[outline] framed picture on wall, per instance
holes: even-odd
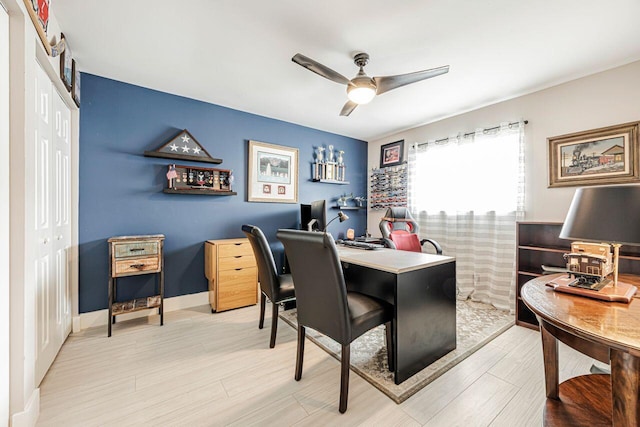
[[[50,11],[50,0],[23,0],[24,4],[41,41],[48,55],[51,55],[51,46],[47,38],[47,33]]]
[[[67,41],[63,33],[61,33],[61,40],[64,40],[64,48],[60,55],[60,75],[61,79],[68,91],[71,91],[72,87],[73,73],[73,62],[72,53],[69,46]]]
[[[400,140],[395,142],[389,143],[381,146],[380,161],[380,167],[396,166],[403,162],[404,144],[404,140]]]
[[[638,153],[638,133],[640,121],[585,131],[548,138],[549,152],[549,188],[558,187],[615,184],[636,182],[640,180]]]
[[[81,83],[80,71],[76,64],[75,59],[72,62],[72,92],[71,90],[72,97],[77,106],[80,107]]]
[[[298,203],[298,149],[289,147],[271,144],[250,140],[248,154],[248,202]]]

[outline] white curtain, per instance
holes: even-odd
[[[491,304],[498,308],[515,310],[515,255],[516,251],[515,232],[515,223],[524,217],[524,122],[503,124],[497,128],[477,131],[473,134],[460,135],[442,140],[413,145],[409,150],[408,206],[420,226],[421,238],[433,238],[441,244],[444,254],[456,257],[458,299],[471,299]]]

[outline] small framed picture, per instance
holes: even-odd
[[[49,16],[50,0],[23,0],[28,13],[42,43],[48,55],[52,54],[50,42],[47,37],[47,32],[49,20]]]
[[[81,85],[81,78],[79,69],[76,64],[75,59],[72,62],[73,79],[72,77],[72,92],[71,90],[72,97],[77,106],[80,107]]]
[[[389,143],[381,146],[380,161],[380,168],[384,167],[400,165],[403,161],[404,145],[404,140],[400,140],[395,142]]]
[[[61,40],[64,40],[65,47],[62,51],[60,57],[60,73],[61,79],[68,91],[71,91],[72,87],[73,73],[73,62],[72,53],[69,46],[68,42],[65,37],[63,33],[61,33]]]

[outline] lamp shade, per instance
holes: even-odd
[[[347,90],[348,98],[353,102],[360,105],[369,103],[375,96],[376,94],[375,88],[367,87],[353,87],[349,86]]]
[[[640,186],[634,185],[630,186],[619,186],[578,188],[574,196],[559,236],[565,239],[617,243],[628,245],[640,245]]]
[[[329,225],[334,221],[337,219],[339,219],[340,224],[341,223],[349,219],[348,215],[345,214],[341,211],[339,211],[336,217],[332,218],[327,224],[325,227],[324,231],[326,234]]]

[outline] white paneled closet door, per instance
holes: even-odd
[[[70,129],[71,123],[71,112],[54,88],[53,95],[54,132],[53,138],[54,146],[54,181],[55,190],[53,202],[53,249],[55,256],[55,277],[57,301],[57,309],[58,317],[56,321],[62,333],[63,341],[67,337],[71,330],[72,321],[70,283],[69,278],[69,250],[71,243],[71,222],[70,218],[71,200],[71,189],[70,185],[71,161],[70,157],[71,147]]]
[[[69,159],[70,147],[70,110],[63,102],[46,73],[36,64],[36,96],[33,168],[34,177],[34,235],[36,240],[34,268],[35,272],[36,309],[35,318],[36,337],[35,356],[35,383],[39,384],[55,358],[71,328],[70,296],[67,254],[71,237],[71,230],[69,221],[70,199],[70,163]]]

